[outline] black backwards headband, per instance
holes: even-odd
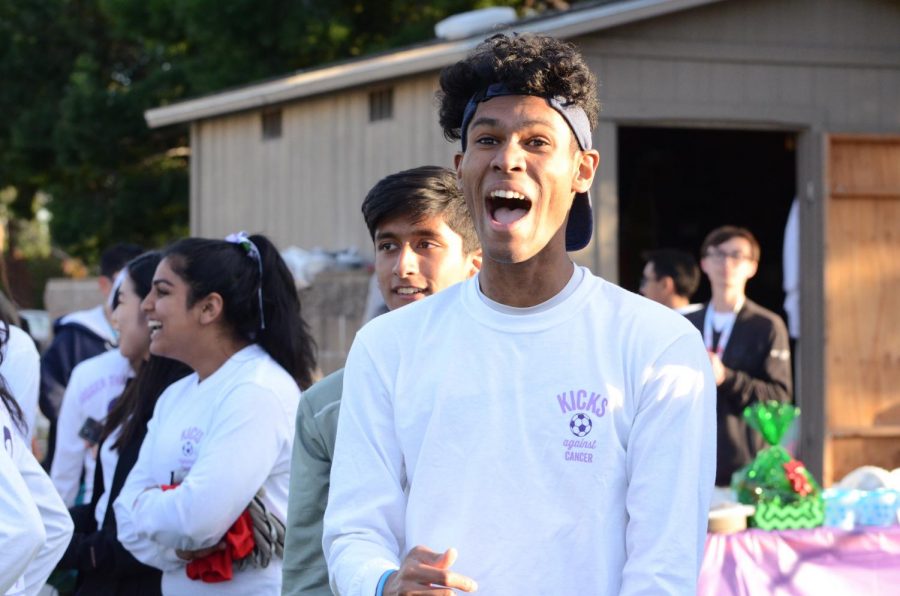
[[[593,229],[593,219],[591,201],[589,192],[576,193],[568,218],[566,230],[566,251],[575,251],[586,247],[590,241]],[[562,116],[573,133],[580,149],[584,151],[592,148],[592,138],[589,119],[583,108],[566,98],[537,96],[544,98],[548,105]],[[473,95],[468,102],[464,111],[461,127],[461,141],[463,153],[467,147],[467,129],[477,109],[478,104],[497,97],[519,95],[526,96],[531,94],[524,92],[510,90],[504,83],[494,83]]]

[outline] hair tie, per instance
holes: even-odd
[[[258,300],[260,319],[260,329],[265,330],[265,320],[264,316],[262,291],[263,275],[262,259],[261,254],[258,248],[249,238],[245,230],[240,232],[229,234],[224,241],[240,246],[251,259],[257,262],[259,271]]]

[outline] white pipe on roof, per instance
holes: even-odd
[[[434,25],[434,31],[437,38],[450,40],[466,38],[476,34],[492,30],[499,26],[508,25],[518,20],[515,9],[508,7],[492,7],[460,13],[446,18]]]

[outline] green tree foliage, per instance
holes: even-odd
[[[15,0],[0,0],[0,110],[0,188],[15,187],[14,214],[25,218],[34,217],[36,191],[49,193],[53,242],[75,255],[93,259],[104,246],[122,239],[154,247],[187,232],[188,179],[186,126],[148,130],[142,114],[150,108],[323,64],[429,39],[438,20],[459,12],[492,5],[520,6],[534,3],[520,0],[327,0]]]
[[[53,132],[58,114],[57,102],[63,90],[75,56],[79,53],[79,42],[71,36],[69,24],[72,15],[60,0],[35,0],[22,7],[13,0],[0,0],[0,80],[3,86],[0,98],[0,188],[12,187],[17,190],[18,199],[12,205],[16,215],[27,218],[33,215],[31,202],[36,190],[45,186],[51,178],[55,159]]]

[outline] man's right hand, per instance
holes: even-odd
[[[450,596],[454,594],[453,589],[465,592],[475,592],[478,586],[473,579],[449,570],[458,556],[456,549],[450,547],[445,553],[437,553],[423,546],[416,546],[406,556],[397,572],[391,575],[386,584],[383,592],[385,596],[437,595]]]

